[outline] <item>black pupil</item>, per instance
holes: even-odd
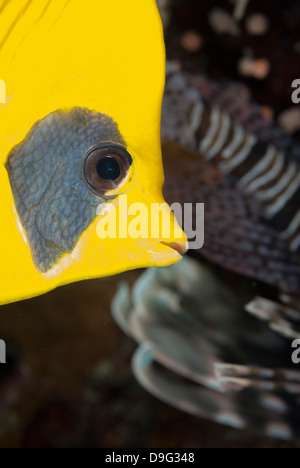
[[[102,180],[109,181],[113,181],[119,178],[121,173],[121,169],[119,164],[116,159],[115,159],[111,157],[105,157],[99,161],[97,165],[97,171],[98,175]]]

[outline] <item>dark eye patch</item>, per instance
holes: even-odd
[[[120,165],[118,161],[112,157],[106,157],[104,158],[98,162],[96,170],[99,177],[101,179],[105,181],[114,181],[116,180],[120,177],[121,173],[121,169]]]
[[[34,126],[23,141],[10,152],[6,165],[17,211],[28,240],[35,265],[42,272],[47,272],[57,264],[64,255],[72,253],[82,234],[96,218],[97,207],[105,201],[100,193],[90,190],[86,183],[82,180],[82,165],[88,149],[99,146],[108,141],[114,145],[126,148],[125,143],[119,131],[116,123],[108,116],[82,108],[75,108],[70,111],[63,111],[59,110],[49,115]],[[112,165],[103,163],[105,167],[100,167],[100,173],[108,177],[114,177],[117,173],[117,168]]]

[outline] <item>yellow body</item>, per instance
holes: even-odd
[[[160,140],[160,113],[164,85],[165,59],[162,27],[154,0],[23,0],[0,0],[0,79],[6,83],[6,104],[0,104],[0,208],[1,218],[0,241],[0,304],[6,303],[42,294],[60,285],[89,278],[101,277],[140,267],[169,265],[181,259],[181,255],[159,241],[172,242],[174,239],[99,239],[97,232],[97,220],[84,232],[72,254],[66,256],[49,274],[43,274],[36,269],[21,225],[17,215],[5,163],[10,150],[22,141],[35,122],[58,109],[70,109],[76,106],[108,114],[118,123],[119,129],[133,155],[136,177],[136,182],[127,194],[129,203],[143,202],[149,205],[153,202],[162,202],[163,173]],[[187,239],[177,226],[177,233],[184,244]],[[166,212],[164,216],[172,216],[171,212]]]

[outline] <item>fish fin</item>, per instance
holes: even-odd
[[[299,210],[300,178],[299,170],[300,164],[300,147],[272,122],[258,113],[258,106],[253,105],[248,94],[241,85],[231,84],[221,90],[217,85],[203,84],[203,78],[197,86],[197,77],[190,77],[181,73],[169,66],[167,70],[167,81],[162,116],[162,136],[164,140],[174,141],[182,145],[185,149],[193,151],[198,158],[202,156],[208,162],[216,167],[230,182],[241,198],[251,195],[252,200],[258,202],[261,221],[272,227],[278,238],[284,241],[292,252],[300,252],[300,214]]]
[[[125,288],[120,290],[114,303],[122,315],[121,325],[139,344],[133,360],[133,368],[136,378],[149,392],[169,404],[197,416],[234,427],[246,428],[278,438],[287,439],[300,434],[297,422],[300,412],[298,397],[300,389],[300,378],[291,361],[291,349],[289,340],[269,328],[267,323],[244,311],[235,298],[234,293],[198,262],[188,257],[178,264],[164,269],[153,268],[142,274],[128,298],[128,288],[124,299]],[[294,313],[287,311],[285,315],[294,317]]]

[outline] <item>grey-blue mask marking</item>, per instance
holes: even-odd
[[[72,253],[79,239],[83,233],[96,218],[96,210],[101,201],[105,203],[104,199],[90,191],[82,178],[81,171],[82,165],[87,152],[92,147],[108,141],[117,144],[125,145],[116,123],[108,116],[81,108],[75,108],[70,111],[56,111],[34,125],[22,143],[15,147],[9,155],[6,165],[18,214],[30,245],[33,260],[37,268],[42,272],[46,272],[56,265],[64,254]]]

